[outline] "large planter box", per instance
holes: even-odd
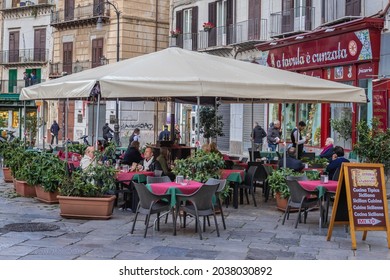
[[[10,168],[3,167],[3,169],[4,181],[8,183],[13,182],[13,175],[12,177]]]
[[[93,197],[81,197],[61,196],[57,196],[60,206],[60,216],[67,218],[74,218],[97,219],[110,219],[112,215],[115,200],[115,196]]]
[[[58,195],[58,191],[54,192],[46,192],[42,186],[38,185],[36,185],[35,188],[36,193],[36,197],[39,201],[50,204],[55,204],[59,203],[59,201],[57,197]]]
[[[28,185],[26,181],[23,181],[15,180],[16,183],[15,188],[16,193],[17,193],[22,196],[27,197],[35,197],[36,195],[35,188],[34,186]]]

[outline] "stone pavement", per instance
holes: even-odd
[[[390,251],[387,247],[386,232],[368,232],[367,241],[361,241],[362,232],[357,232],[357,250],[351,250],[351,239],[342,226],[335,227],[331,242],[326,241],[327,229],[318,229],[318,211],[309,212],[307,224],[299,224],[296,230],[293,226],[295,214],[283,225],[281,224],[283,212],[276,210],[274,198],[265,203],[261,197],[261,189],[257,193],[258,208],[251,205],[239,205],[239,209],[224,208],[226,217],[227,229],[223,230],[221,220],[218,216],[221,236],[217,237],[213,224],[207,228],[202,241],[194,230],[194,223],[192,219],[185,229],[179,228],[176,236],[172,236],[172,224],[170,220],[166,224],[162,221],[159,232],[149,228],[147,237],[143,239],[143,215],[136,225],[135,234],[130,234],[134,214],[128,211],[123,212],[116,208],[112,219],[103,221],[93,220],[65,219],[60,216],[58,205],[46,205],[33,198],[18,197],[13,190],[13,185],[5,183],[0,177],[0,260],[68,260],[72,259],[91,260],[127,260],[131,259],[142,260],[190,260],[194,259],[213,260],[247,260],[251,259],[264,260],[306,259],[343,260],[371,259],[382,260],[390,259]],[[44,223],[58,228],[51,231],[19,232],[12,231],[7,227],[14,223]]]

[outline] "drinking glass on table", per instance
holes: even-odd
[[[122,167],[122,171],[125,172],[129,172],[129,166],[127,165],[123,165]]]

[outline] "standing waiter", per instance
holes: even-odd
[[[298,129],[296,126],[291,133],[291,136],[292,146],[297,149],[297,158],[300,160],[303,152],[304,145],[306,142],[306,137],[301,135],[302,130],[304,130],[306,126],[306,123],[302,121],[301,120],[298,124]]]

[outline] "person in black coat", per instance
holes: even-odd
[[[343,162],[350,162],[348,159],[344,158],[344,149],[340,146],[336,146],[333,150],[333,154],[332,159],[326,169],[326,171],[328,174],[330,180],[338,180],[338,178],[333,178],[336,171],[341,168]]]
[[[164,125],[164,130],[160,132],[159,137],[159,141],[168,141],[170,138],[170,132],[168,130],[168,126],[166,125]]]
[[[305,165],[303,163],[301,160],[296,159],[296,150],[294,147],[290,147],[287,152],[286,163],[286,168],[292,169],[295,171],[299,172],[303,170]],[[283,160],[280,160],[279,163],[279,167],[282,168],[284,163]]]
[[[264,129],[260,126],[258,122],[255,122],[255,126],[253,129],[251,136],[255,146],[255,150],[261,151],[262,149],[263,138],[267,136],[267,135]]]
[[[138,165],[142,159],[142,157],[139,150],[140,144],[138,141],[133,141],[129,146],[125,153],[124,158],[122,162],[124,164],[132,165],[133,163],[137,163]]]
[[[151,147],[147,147],[145,150],[144,154],[144,158],[142,159],[137,167],[138,170],[141,171],[149,171],[162,170],[160,164],[154,157],[153,149]]]
[[[58,146],[58,135],[60,128],[57,122],[55,121],[57,120],[54,120],[52,125],[51,126],[50,131],[52,136],[51,140],[51,144],[53,144],[54,140],[55,137],[56,139],[56,143]]]

